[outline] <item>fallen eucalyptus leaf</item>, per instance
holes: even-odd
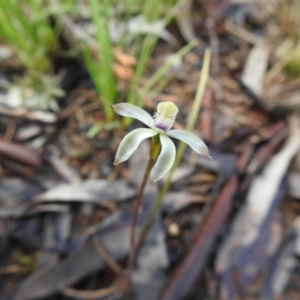
[[[97,237],[106,251],[113,259],[118,260],[122,259],[128,254],[130,246],[130,229],[131,225],[132,211],[128,209],[116,212],[111,215],[94,230],[89,235],[84,237],[85,243],[67,258],[52,266],[45,267],[38,270],[24,280],[22,284],[17,288],[15,293],[11,300],[32,300],[52,295],[70,286],[82,278],[88,275],[102,270],[106,267],[106,263],[99,254],[92,239],[93,237]],[[154,199],[154,194],[147,194],[143,199],[145,205],[139,217],[138,228],[141,228],[146,219]]]
[[[0,153],[15,160],[32,166],[37,167],[41,166],[42,162],[42,161],[39,155],[21,144],[19,144],[0,139]]]
[[[299,129],[294,128],[294,132],[290,136],[282,150],[273,156],[264,170],[262,174],[258,176],[254,179],[247,196],[245,206],[241,209],[234,222],[232,228],[231,233],[222,246],[216,261],[216,271],[222,279],[221,286],[221,291],[222,299],[233,299],[238,292],[234,283],[234,278],[238,276],[241,283],[247,283],[254,278],[277,248],[282,237],[282,233],[278,231],[272,233],[272,229],[280,227],[280,225],[272,226],[272,222],[276,221],[275,216],[278,205],[282,199],[285,191],[282,182],[291,160],[300,149],[300,142]]]
[[[253,93],[257,96],[261,96],[263,89],[263,83],[265,74],[267,70],[270,49],[265,45],[261,44],[255,46],[250,52],[248,56],[241,80],[244,85]]]
[[[122,201],[131,198],[136,195],[136,190],[128,185],[128,183],[124,180],[117,180],[113,181],[103,180],[87,180],[78,183],[62,184],[55,187],[38,196],[35,200],[42,201],[65,201],[88,202],[98,202],[102,200],[118,201]]]
[[[184,208],[185,207],[193,203],[205,203],[207,199],[208,198],[204,196],[200,196],[192,194],[185,192],[168,192],[164,198],[163,203],[163,208],[164,212],[171,213],[173,213]]]
[[[12,208],[12,209],[16,206],[29,201],[41,192],[41,188],[35,184],[25,179],[8,177],[2,177],[0,183],[0,190],[1,198],[0,207],[1,209],[6,208]]]

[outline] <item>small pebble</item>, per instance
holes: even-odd
[[[180,234],[180,229],[178,225],[178,224],[173,222],[173,223],[170,224],[168,228],[168,234],[173,237],[178,237]]]

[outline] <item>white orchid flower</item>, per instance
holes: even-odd
[[[119,146],[116,155],[114,165],[117,165],[122,162],[127,160],[138,147],[141,142],[145,139],[159,135],[161,146],[161,151],[157,160],[150,173],[150,179],[152,183],[156,182],[163,178],[170,170],[174,163],[176,155],[176,149],[174,144],[170,137],[181,140],[187,144],[197,153],[206,157],[211,158],[207,147],[203,141],[200,138],[193,134],[184,130],[171,130],[177,114],[178,112],[178,107],[172,102],[162,102],[157,107],[157,111],[153,118],[144,110],[134,105],[126,103],[122,103],[115,105],[110,105],[116,113],[122,116],[135,118],[147,125],[150,128],[143,128],[135,129],[124,137]]]

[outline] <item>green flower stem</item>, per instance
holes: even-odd
[[[141,233],[140,238],[138,242],[134,251],[136,255],[148,232],[152,224],[154,219],[162,204],[163,199],[171,184],[171,179],[174,172],[178,166],[181,160],[185,150],[186,144],[182,142],[179,143],[176,159],[173,167],[169,174],[167,179],[162,188],[155,202],[149,215],[145,225]],[[188,131],[191,131],[195,123],[200,110],[201,105],[203,96],[208,79],[209,73],[209,69],[211,53],[210,49],[206,49],[204,56],[203,65],[201,75],[199,80],[198,85],[196,96],[191,110],[191,114],[189,118],[185,129]]]
[[[137,222],[138,215],[141,204],[142,199],[147,181],[148,181],[150,172],[155,163],[156,160],[160,152],[161,147],[160,145],[159,136],[157,135],[152,138],[150,145],[150,154],[149,161],[147,167],[145,171],[144,177],[140,187],[138,195],[135,203],[132,221],[131,226],[130,240],[131,246],[129,257],[129,261],[128,266],[129,272],[130,274],[134,266],[137,254],[136,251],[135,231]]]
[[[157,135],[153,137],[150,144],[150,161],[152,161],[154,165],[154,163],[156,160],[160,152],[161,148],[160,139],[159,140],[159,135]]]

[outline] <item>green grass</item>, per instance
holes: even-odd
[[[24,68],[24,75],[14,78],[14,82],[7,87],[17,88],[22,96],[24,105],[26,106],[26,101],[30,98],[38,99],[36,108],[45,109],[50,108],[57,111],[58,107],[55,98],[64,96],[64,92],[59,87],[62,75],[53,75],[53,58],[57,53],[59,49],[58,38],[61,30],[61,26],[59,22],[53,18],[53,7],[50,1],[38,0],[29,0],[25,1],[19,0],[7,0],[1,1],[0,10],[0,41],[4,42],[8,45],[15,55],[18,61]],[[75,0],[64,0],[60,2],[61,9],[66,10]]]
[[[277,62],[273,68],[272,73],[276,74],[283,69],[287,75],[293,76],[300,77],[300,16],[300,0],[280,0],[272,4],[266,1],[266,5],[269,9],[271,15],[277,23],[278,27],[277,39],[279,44],[276,51],[277,58]]]
[[[160,22],[162,30],[166,27],[185,0],[126,0],[122,1],[110,0],[89,0],[85,3],[90,12],[91,20],[95,30],[94,36],[90,36],[73,21],[71,15],[80,15],[78,3],[74,0],[53,1],[35,0],[29,0],[25,2],[20,0],[7,0],[1,2],[0,11],[0,40],[4,41],[11,47],[19,61],[25,68],[25,80],[17,80],[21,88],[29,88],[35,91],[46,95],[40,99],[49,99],[50,107],[55,108],[55,98],[57,93],[56,86],[60,86],[55,80],[55,85],[46,86],[52,75],[52,59],[60,51],[59,47],[58,38],[63,26],[67,26],[64,20],[72,21],[71,27],[75,25],[73,34],[78,36],[74,39],[73,55],[78,56],[83,59],[99,96],[106,117],[101,124],[96,124],[96,128],[92,128],[93,134],[98,129],[112,128],[116,127],[115,116],[109,105],[119,102],[127,102],[143,107],[142,97],[146,96],[152,100],[173,78],[172,74],[165,77],[166,72],[174,63],[174,59],[180,58],[192,48],[194,44],[190,44],[179,50],[177,54],[169,60],[142,86],[141,81],[148,67],[150,59],[160,37],[155,33],[151,32],[153,26]],[[113,69],[114,62],[113,51],[115,47],[135,58],[137,62],[133,69],[132,79],[123,84],[121,92],[118,80],[115,76]],[[112,21],[124,27],[122,35],[117,41],[112,41],[110,27]],[[141,18],[147,29],[140,32],[132,32],[129,28],[134,18]],[[126,119],[123,125],[128,126],[132,120]],[[104,126],[105,122],[114,125]],[[58,94],[62,95],[60,90]]]
[[[143,16],[146,24],[150,26],[159,20],[163,22],[163,28],[167,25],[174,16],[183,1],[165,0],[159,0],[147,1],[139,0],[135,1],[131,0],[119,1],[105,0],[100,2],[96,0],[89,0],[92,18],[96,31],[95,38],[97,51],[95,51],[95,44],[85,40],[85,44],[83,48],[83,56],[88,70],[98,93],[105,112],[106,120],[104,121],[110,122],[114,121],[115,116],[109,105],[118,102],[125,102],[141,106],[143,106],[140,90],[141,79],[144,75],[156,45],[160,37],[150,32],[133,33],[129,31],[127,26],[134,17]],[[135,67],[133,77],[127,88],[123,99],[118,92],[118,83],[112,71],[112,66],[113,62],[112,53],[113,47],[119,46],[124,53],[128,53],[137,59],[137,63]],[[121,22],[125,29],[122,38],[113,45],[110,35],[109,28],[110,21]],[[132,120],[125,118],[124,125],[128,126]],[[156,77],[163,78],[164,73],[159,73]],[[168,80],[160,86],[160,90],[167,84]],[[149,89],[147,87],[142,93]],[[96,125],[100,128],[103,127]]]
[[[57,38],[59,30],[58,26],[52,27],[49,22],[49,14],[45,1],[39,0],[29,0],[25,1],[13,0],[1,1],[0,10],[0,39],[8,43],[18,58],[21,64],[25,66],[27,70],[31,70],[45,72],[51,68],[51,55],[57,50]]]
[[[89,0],[90,7],[92,15],[92,20],[96,30],[97,53],[92,53],[90,48],[92,45],[88,44],[83,47],[83,56],[88,70],[91,76],[95,86],[100,96],[106,117],[106,121],[113,121],[113,112],[109,105],[115,102],[117,91],[117,85],[112,68],[112,48],[109,30],[110,6],[108,0],[104,0],[100,2],[96,0]]]

